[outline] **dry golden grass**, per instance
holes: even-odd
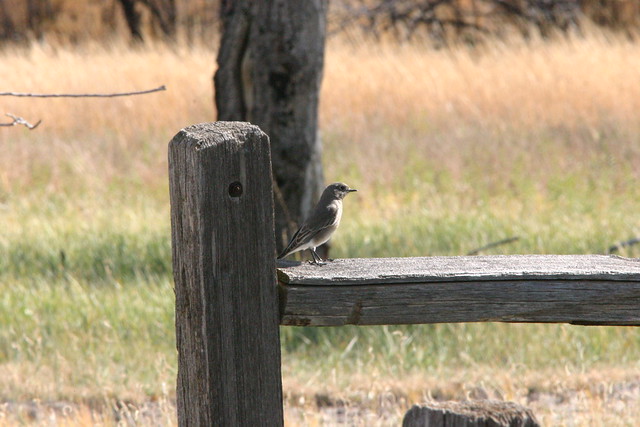
[[[399,426],[405,412],[414,404],[435,400],[496,399],[516,402],[532,409],[541,424],[547,426],[607,426],[613,427],[632,426],[640,417],[640,377],[637,372],[616,368],[602,368],[584,372],[573,372],[569,369],[556,368],[533,372],[524,367],[501,370],[481,366],[472,370],[452,370],[392,378],[373,370],[371,374],[338,378],[335,373],[320,380],[315,374],[284,377],[285,403],[285,426],[349,425],[354,426]],[[130,425],[176,425],[175,401],[165,396],[151,400],[138,401],[107,399],[83,402],[36,400],[0,403],[0,427],[8,427],[16,424],[38,426],[103,426]]]
[[[351,46],[338,40],[328,44],[324,85],[321,100],[321,126],[330,138],[329,152],[349,150],[349,156],[340,156],[338,169],[358,168],[358,177],[366,181],[365,185],[386,185],[397,181],[400,172],[414,164],[416,156],[436,169],[446,169],[454,179],[466,181],[465,173],[475,164],[485,172],[485,179],[508,184],[515,175],[538,177],[542,183],[560,170],[574,171],[576,165],[593,165],[594,161],[618,162],[636,171],[640,170],[640,146],[632,137],[640,127],[637,117],[640,102],[640,45],[620,38],[595,34],[587,38],[560,40],[549,43],[542,41],[512,41],[492,43],[482,48],[432,51],[416,45],[398,45]]]
[[[0,99],[0,112],[17,114],[33,123],[42,119],[41,127],[31,132],[16,128],[0,128],[0,142],[6,151],[0,162],[0,182],[4,190],[40,187],[35,181],[44,174],[47,192],[57,192],[68,186],[100,187],[124,177],[138,179],[154,188],[166,181],[166,146],[170,138],[184,125],[214,120],[211,77],[215,54],[202,48],[181,49],[153,48],[142,51],[128,49],[122,46],[110,48],[87,46],[74,50],[59,49],[34,45],[27,50],[6,50],[0,53],[0,72],[4,77],[4,87],[14,92],[41,93],[111,93],[150,89],[165,84],[168,91],[143,96],[118,98],[50,99],[4,97]]]
[[[505,126],[520,129],[536,129],[542,126],[560,126],[572,129],[605,119],[623,122],[634,122],[640,104],[639,93],[640,61],[637,43],[609,35],[595,34],[587,38],[571,38],[552,41],[538,40],[521,41],[517,39],[492,42],[480,47],[449,50],[432,50],[416,44],[399,45],[395,44],[351,45],[339,40],[329,41],[321,113],[325,126],[339,120],[358,118],[377,119],[397,127],[410,125],[420,117],[432,125],[449,126],[458,122],[476,121],[499,127]]]
[[[430,372],[406,377],[392,378],[376,375],[375,368],[370,376],[355,375],[346,380],[331,376],[323,379],[322,386],[318,387],[317,378],[306,383],[298,378],[284,381],[286,398],[285,413],[291,425],[335,425],[337,420],[346,424],[364,426],[385,426],[400,425],[404,413],[414,404],[434,400],[496,399],[516,402],[532,409],[539,421],[546,426],[591,426],[596,425],[619,426],[630,426],[640,415],[640,375],[624,369],[605,368],[584,372],[573,372],[569,369],[555,368],[533,372],[522,366],[499,371],[478,365],[477,369]]]
[[[496,43],[474,50],[464,49],[434,51],[419,45],[362,45],[333,40],[328,45],[320,115],[326,142],[327,176],[333,176],[354,169],[365,187],[398,181],[398,171],[406,168],[416,155],[451,172],[458,179],[472,160],[485,165],[495,182],[510,172],[516,159],[524,174],[541,168],[535,158],[552,157],[549,167],[570,167],[575,159],[601,152],[608,139],[616,138],[616,149],[611,151],[609,161],[623,161],[634,170],[640,170],[640,146],[625,135],[640,128],[635,114],[640,108],[640,46],[624,39],[595,34],[585,39]],[[0,112],[17,114],[32,122],[43,119],[40,130],[32,132],[14,128],[0,128],[0,140],[6,153],[0,159],[0,183],[5,191],[29,188],[43,174],[49,191],[59,191],[74,176],[91,186],[105,185],[125,175],[156,188],[165,182],[166,142],[184,125],[215,119],[211,79],[215,53],[202,47],[169,49],[161,46],[140,51],[120,46],[109,48],[86,46],[73,50],[34,45],[29,49],[0,51],[0,70],[6,90],[39,93],[77,93],[140,90],[167,84],[168,91],[144,96],[110,99],[64,99],[0,98]],[[555,133],[578,133],[578,137],[556,143],[538,144],[535,139],[548,139]],[[366,173],[371,166],[376,166],[377,174]],[[336,156],[338,148],[349,155]],[[522,137],[504,138],[516,134]]]

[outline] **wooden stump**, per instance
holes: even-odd
[[[536,427],[540,426],[531,410],[512,402],[484,400],[457,402],[453,401],[445,402],[430,402],[422,406],[414,405],[405,415],[402,426],[407,427]]]

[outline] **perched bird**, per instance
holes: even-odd
[[[278,257],[279,260],[293,253],[307,249],[311,251],[314,264],[323,264],[321,258],[316,252],[316,248],[329,240],[339,225],[343,211],[342,202],[343,198],[349,193],[357,190],[349,188],[346,184],[338,182],[332,184],[325,188],[320,199],[308,218],[296,232],[287,246]]]

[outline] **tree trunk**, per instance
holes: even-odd
[[[18,31],[10,14],[6,4],[6,0],[0,0],[0,41],[17,41],[25,38],[24,34]]]
[[[33,37],[37,40],[43,40],[45,32],[43,27],[46,20],[51,18],[53,14],[53,11],[49,0],[27,0],[27,26]]]
[[[154,23],[160,30],[165,41],[175,41],[177,29],[177,12],[175,0],[137,0],[147,7],[151,13]]]
[[[135,5],[135,0],[120,0],[120,2],[130,34],[134,43],[140,43],[144,41],[143,36],[141,30],[141,20],[140,13],[136,10]]]
[[[326,23],[327,0],[270,0],[266,1],[240,0],[223,0],[221,4],[221,18],[223,31],[218,58],[218,68],[214,80],[218,120],[243,120],[258,125],[271,139],[274,186],[276,243],[279,252],[287,242],[287,238],[313,207],[324,187],[321,158],[321,144],[317,130],[319,92],[323,70]]]

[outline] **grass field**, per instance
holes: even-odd
[[[135,50],[89,46],[72,49],[33,46],[29,49],[0,51],[0,72],[5,90],[28,92],[110,92],[146,89],[166,84],[168,91],[145,96],[113,99],[45,99],[0,98],[2,112],[44,122],[33,132],[20,127],[0,128],[0,379],[0,425],[88,425],[135,421],[147,425],[173,424],[176,367],[170,251],[166,153],[168,141],[184,125],[213,120],[212,83],[215,53],[203,47]],[[594,33],[584,38],[550,42],[498,42],[476,49],[432,50],[420,45],[374,45],[333,40],[328,44],[320,119],[327,181],[343,180],[360,191],[345,202],[346,215],[333,243],[335,257],[457,255],[505,237],[519,236],[518,242],[495,249],[489,253],[603,253],[610,244],[640,234],[637,213],[640,209],[640,44]],[[630,426],[640,424],[640,334],[635,328],[585,327],[561,325],[447,324],[399,327],[281,328],[287,425],[397,425],[407,407],[426,398],[454,399],[490,397],[517,401],[532,408],[544,425],[577,426]],[[640,250],[630,249],[622,255],[639,256]]]

